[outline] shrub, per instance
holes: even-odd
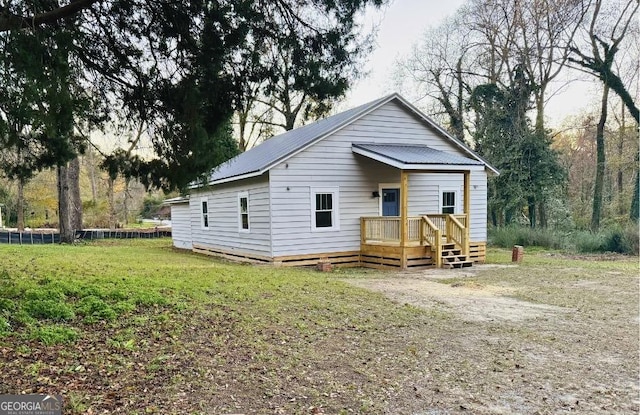
[[[84,316],[85,321],[90,322],[95,322],[99,320],[103,320],[112,321],[117,317],[117,313],[107,304],[102,300],[95,296],[88,296],[79,300],[76,310],[80,315]]]
[[[4,317],[0,315],[0,337],[2,337],[10,333],[11,331],[11,327],[9,323]]]
[[[120,301],[116,303],[115,303],[112,308],[118,315],[125,314],[133,311],[137,307],[132,302],[128,301]]]
[[[16,306],[15,302],[7,298],[0,298],[0,311],[6,311],[11,312],[15,311],[16,307]]]
[[[25,291],[24,296],[25,300],[49,300],[58,302],[62,302],[66,300],[66,297],[62,290],[56,287],[48,286],[44,286],[40,288],[29,289]]]
[[[625,228],[623,235],[628,251],[627,253],[634,255],[640,255],[640,234],[639,229],[637,224],[633,224]]]
[[[576,230],[572,232],[562,233],[556,230],[540,228],[532,228],[520,226],[508,226],[489,229],[489,244],[505,248],[510,248],[514,245],[535,246],[551,249],[559,249],[584,253],[595,253],[612,252],[637,255],[640,243],[637,226],[629,226],[625,228],[615,227],[596,232]]]
[[[44,345],[52,345],[64,343],[71,343],[78,338],[78,332],[72,328],[56,325],[40,326],[30,332],[30,338],[41,341]]]
[[[603,238],[602,234],[598,233],[594,233],[590,231],[579,231],[571,234],[571,248],[576,251],[582,253],[591,253],[602,252],[603,248]]]
[[[72,320],[75,316],[73,309],[66,303],[48,299],[46,300],[29,300],[25,302],[23,308],[32,317],[38,319],[49,319],[55,321],[67,321]]]
[[[564,240],[564,236],[560,233],[554,230],[546,228],[533,228],[521,226],[508,226],[506,227],[491,228],[489,231],[489,243],[495,246],[509,248],[515,245],[530,246],[537,246],[552,249],[562,249],[565,245]]]

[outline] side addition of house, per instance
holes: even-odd
[[[189,199],[189,221],[180,220],[173,226],[187,227],[178,231],[183,246],[198,252],[236,259],[285,265],[313,265],[320,261],[328,261],[336,265],[409,269],[434,266],[461,267],[485,260],[487,203],[487,175],[498,174],[497,170],[396,93],[272,138],[220,166],[212,172],[207,183],[192,187]]]

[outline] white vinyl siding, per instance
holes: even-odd
[[[182,203],[171,205],[171,223],[172,239],[174,247],[185,249],[192,249],[191,236],[191,225],[189,203]]]
[[[312,254],[327,252],[356,251],[360,249],[360,216],[380,216],[380,199],[371,196],[373,191],[379,191],[379,183],[398,183],[400,179],[400,170],[352,153],[351,146],[353,142],[372,143],[416,144],[427,145],[435,149],[463,155],[458,148],[392,102],[387,104],[269,170],[271,196],[273,256]],[[462,195],[463,173],[411,173],[409,179],[409,215],[439,212],[439,187],[442,183],[459,189],[459,206],[463,206]],[[315,207],[312,203],[311,188],[338,187],[340,191],[339,204],[340,230],[335,232],[314,232],[311,225]],[[471,173],[472,194],[471,207],[471,240],[476,241],[486,241],[486,174],[480,170]],[[483,199],[485,203],[479,207],[476,201]]]
[[[196,197],[207,197],[209,201],[209,229],[205,231],[201,230],[197,221],[193,233],[193,243],[209,247],[222,249],[236,253],[254,254],[264,256],[271,256],[271,248],[270,237],[271,233],[270,220],[270,210],[268,174],[259,177],[215,186],[209,189],[193,192],[192,200]],[[239,201],[238,194],[246,192],[248,205],[250,232],[239,232]],[[192,220],[199,220],[199,216],[192,214]],[[198,206],[194,204],[191,212],[197,211]]]

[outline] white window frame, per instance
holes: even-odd
[[[201,223],[201,228],[204,229],[209,229],[211,224],[210,217],[209,202],[207,197],[203,197],[199,199],[199,202],[198,206],[200,215]],[[203,204],[205,204],[206,202],[206,212],[203,211]],[[206,220],[206,225],[205,222],[205,218]]]
[[[383,193],[382,189],[385,188],[392,189],[396,189],[396,187],[399,191],[398,196],[399,194],[399,198],[401,198],[400,189],[401,191],[401,184],[399,183],[379,183],[378,187],[379,201],[379,216],[383,216],[383,199],[384,201]],[[399,199],[399,207],[401,202]]]
[[[454,210],[453,214],[461,214],[461,202],[460,195],[461,193],[459,188],[451,187],[439,187],[438,200],[438,213],[442,214],[443,204],[443,195],[445,192],[450,193],[455,193],[455,199]]]
[[[237,196],[238,218],[238,231],[241,233],[249,233],[251,228],[250,214],[249,199],[249,195],[248,191],[238,192]],[[246,198],[247,202],[247,212],[246,210],[248,229],[243,228],[242,223],[242,217],[243,213],[241,207],[241,199]]]
[[[310,187],[310,214],[311,228],[312,232],[317,232],[340,231],[339,195],[339,187]],[[332,194],[332,208],[331,213],[332,227],[316,227],[316,194]]]

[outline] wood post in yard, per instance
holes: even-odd
[[[524,251],[523,246],[515,245],[512,250],[512,262],[518,262],[518,263],[522,262],[524,254]]]

